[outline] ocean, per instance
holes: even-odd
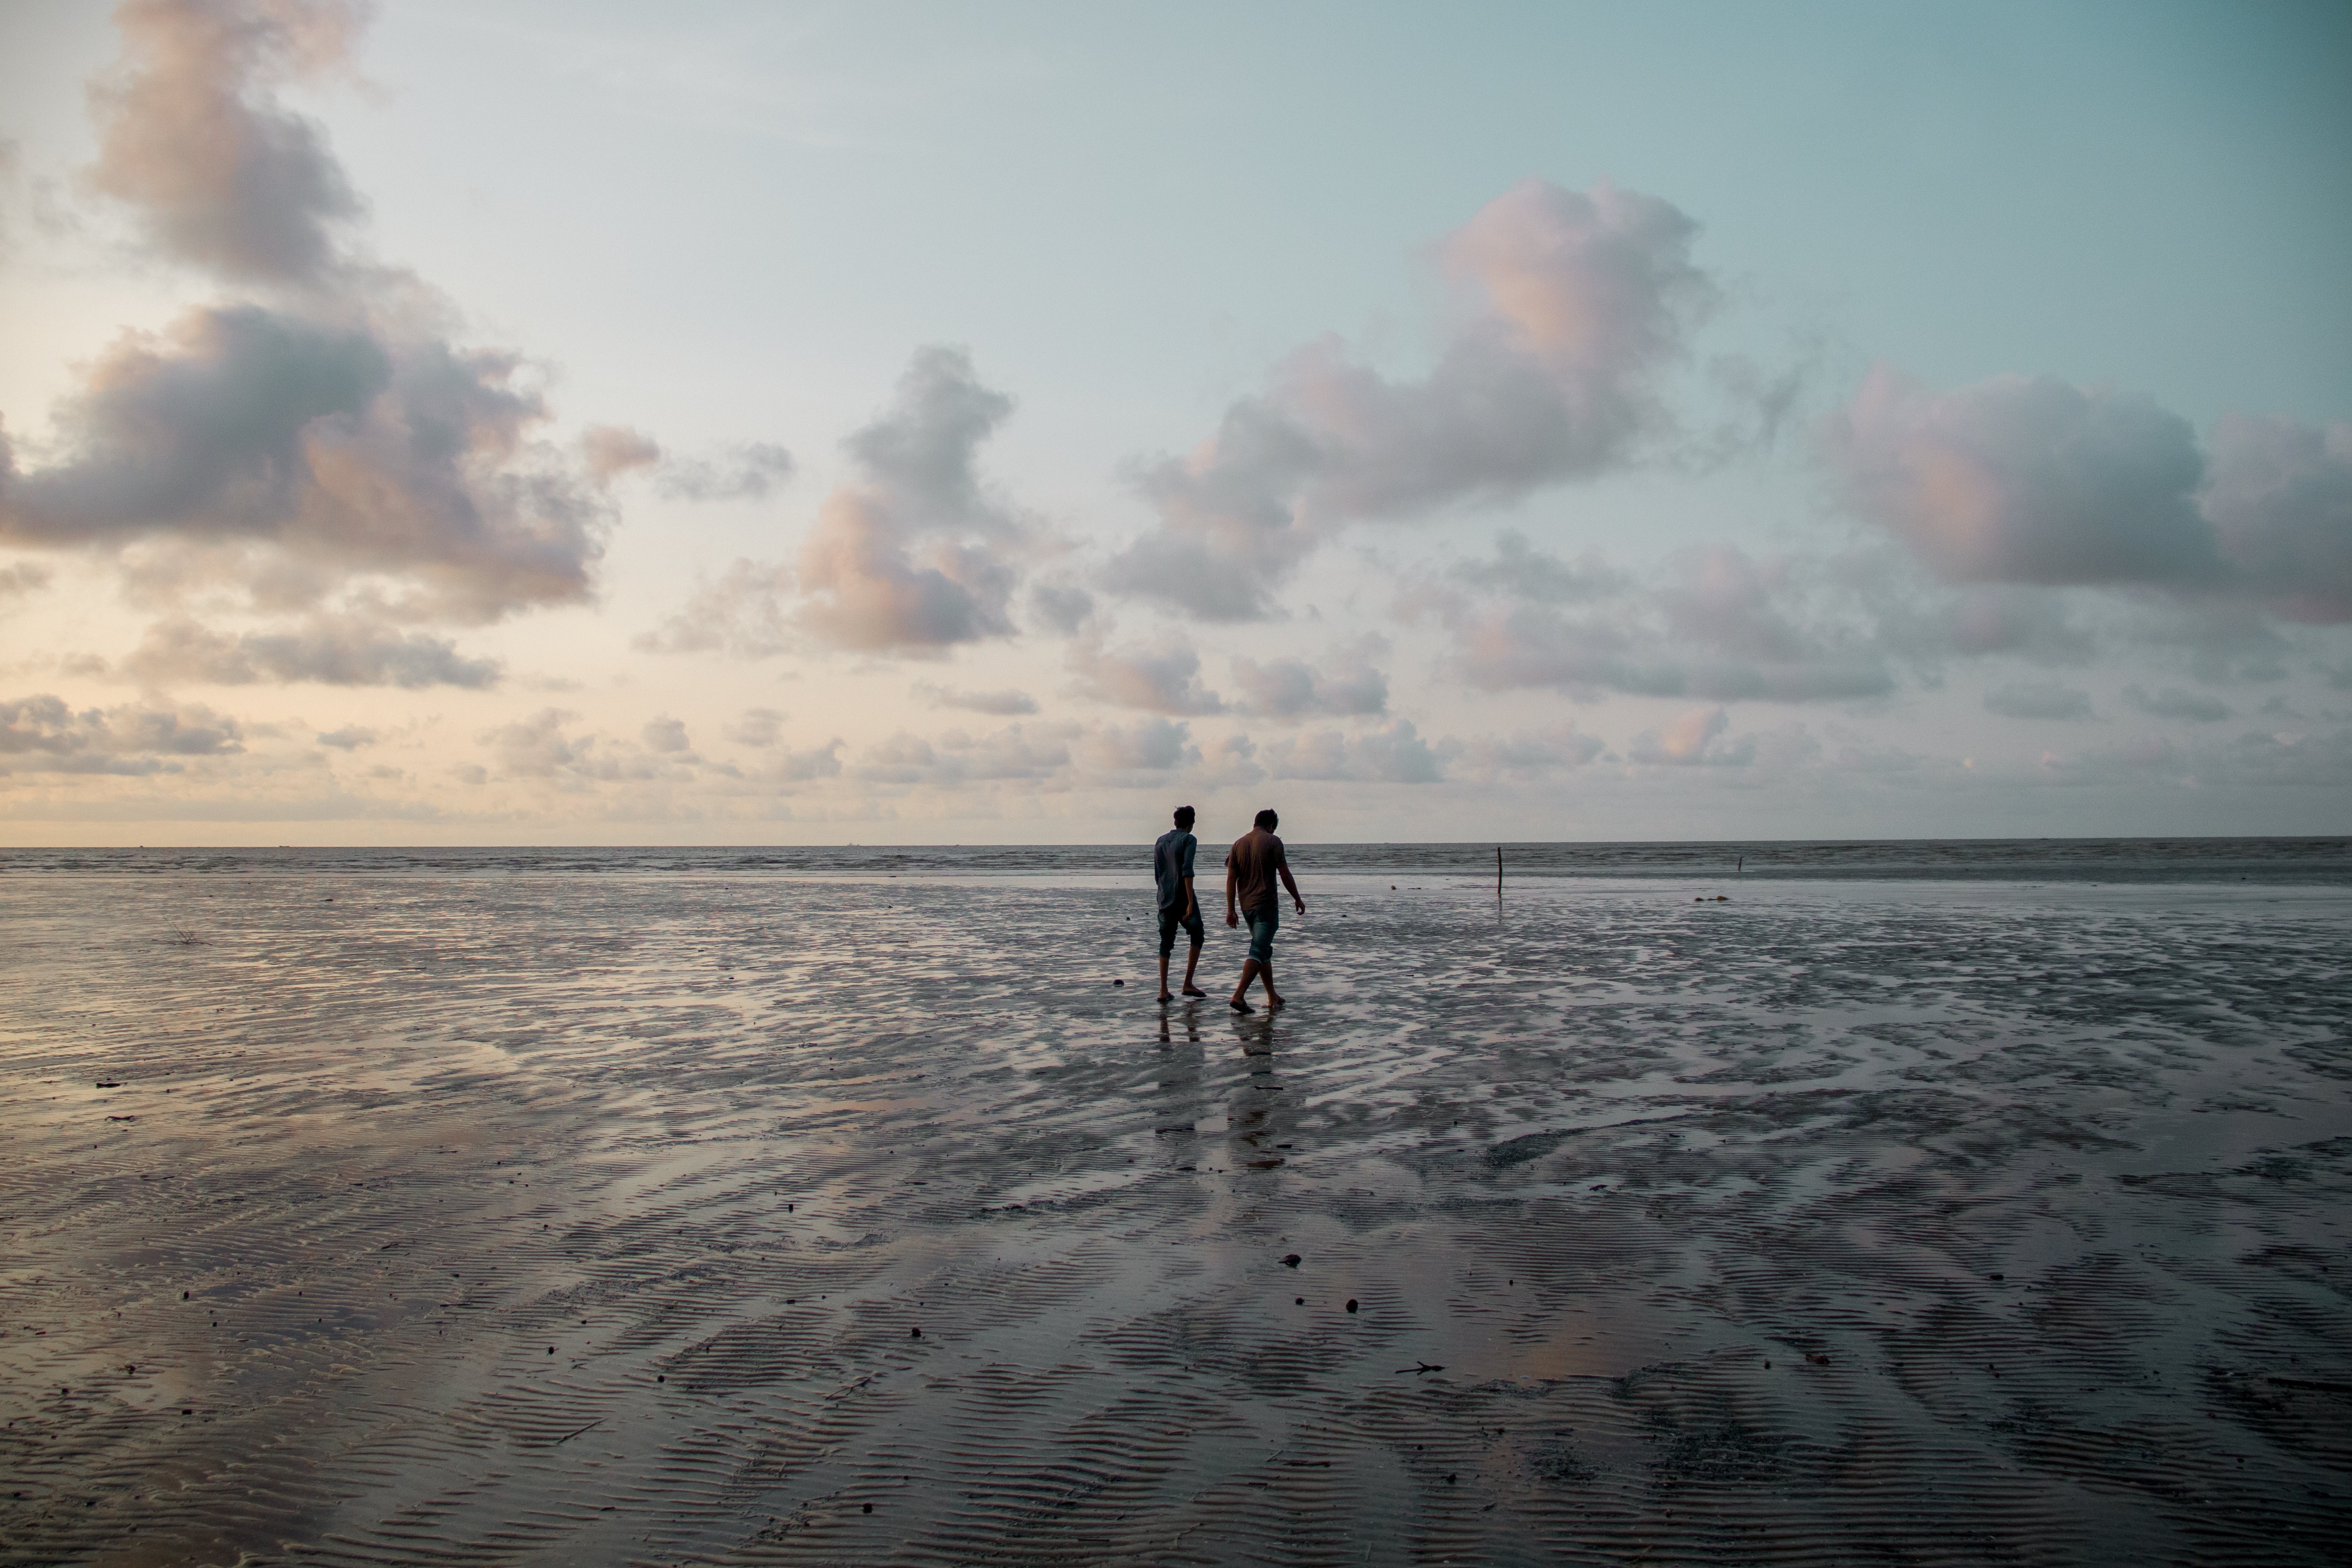
[[[2352,1521],[2352,840],[2205,840],[1506,846],[1499,899],[1491,845],[1292,846],[1307,912],[1283,911],[1279,1013],[1227,1010],[1241,949],[1210,886],[1202,1001],[1157,1005],[1147,847],[0,852],[0,1557],[11,1562],[1370,1563],[1611,1561],[2336,1563]]]

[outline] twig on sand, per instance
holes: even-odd
[[[1412,1367],[1394,1369],[1397,1374],[1412,1373],[1422,1373],[1442,1372],[1445,1368],[1441,1364],[1436,1364],[1422,1362]]]
[[[604,1418],[600,1416],[551,1441],[549,1447],[557,1446],[602,1424]]]
[[[204,938],[193,929],[174,924],[171,929],[172,932],[171,942],[175,945],[191,947],[203,944]]]

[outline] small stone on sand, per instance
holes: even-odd
[[[1284,1266],[1296,1268],[1299,1266],[1302,1260],[1300,1255],[1293,1253],[1284,1257],[1281,1260]]]
[[[1354,1299],[1349,1299],[1345,1305],[1345,1310],[1351,1315],[1359,1311],[1359,1302]]]

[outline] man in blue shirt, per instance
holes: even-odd
[[[1165,1004],[1172,1000],[1168,985],[1168,970],[1177,929],[1181,924],[1190,938],[1190,952],[1183,978],[1182,994],[1191,998],[1207,994],[1194,985],[1194,976],[1206,933],[1193,889],[1196,840],[1191,830],[1195,819],[1194,809],[1189,805],[1177,808],[1173,815],[1174,829],[1155,841],[1153,859],[1159,918],[1159,1003]]]

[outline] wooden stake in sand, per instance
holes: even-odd
[[[1501,901],[1503,894],[1503,849],[1498,846],[1496,852],[1496,892],[1498,903]]]

